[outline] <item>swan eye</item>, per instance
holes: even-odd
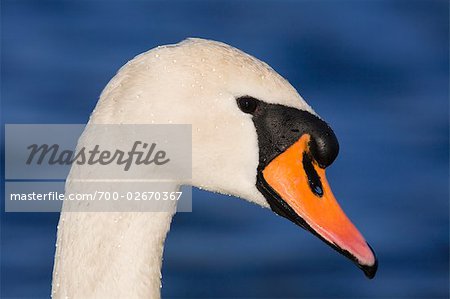
[[[259,101],[256,99],[252,97],[248,96],[244,96],[237,99],[238,108],[245,113],[253,113],[256,109],[258,105]]]

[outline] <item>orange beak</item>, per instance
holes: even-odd
[[[270,162],[262,171],[262,176],[266,184],[265,188],[273,195],[278,197],[279,202],[277,210],[281,211],[281,215],[286,217],[312,232],[335,249],[351,259],[363,270],[367,277],[374,278],[377,268],[377,261],[374,253],[361,234],[345,214],[334,197],[325,175],[325,169],[321,168],[311,155],[309,147],[310,136],[306,133],[296,142]]]

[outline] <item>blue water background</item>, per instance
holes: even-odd
[[[388,1],[378,0],[356,1],[181,1],[169,3],[161,1],[16,1],[1,1],[1,91],[3,123],[85,123],[102,89],[122,64],[137,54],[159,45],[177,42],[189,36],[209,38],[229,43],[265,61],[290,81],[321,116],[330,123],[340,140],[341,150],[339,157],[328,171],[328,178],[343,208],[369,241],[379,257],[379,272],[374,280],[368,281],[356,267],[314,237],[268,210],[262,209],[241,200],[198,190],[194,191],[193,212],[176,215],[166,245],[163,271],[164,279],[162,292],[165,297],[192,298],[258,297],[265,298],[447,298],[449,278],[448,128],[448,2],[436,0]],[[2,250],[1,269],[2,278],[1,293],[3,297],[49,297],[57,220],[58,214],[5,214],[1,215]]]

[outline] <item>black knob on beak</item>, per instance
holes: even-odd
[[[333,131],[326,122],[310,112],[277,104],[270,104],[245,96],[238,99],[238,106],[243,112],[248,113],[247,110],[251,110],[252,118],[255,125],[258,137],[260,168],[262,169],[272,160],[300,139],[303,135],[307,134],[311,136],[310,140],[309,149],[311,156],[318,164],[322,168],[329,166],[337,157],[339,150],[339,145],[336,137]],[[251,109],[247,107],[255,107],[255,109]],[[257,101],[254,106],[253,101]]]
[[[339,144],[337,139],[332,129],[323,121],[317,118],[317,121],[314,122],[314,126],[312,129],[311,137],[310,146],[311,153],[313,157],[317,162],[321,168],[325,168],[332,164],[336,158],[339,152]]]

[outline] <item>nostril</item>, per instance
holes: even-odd
[[[307,152],[303,153],[303,160],[302,158],[303,167],[308,179],[308,183],[311,190],[316,196],[321,197],[323,196],[323,189],[322,185],[321,180],[312,163],[312,161]]]

